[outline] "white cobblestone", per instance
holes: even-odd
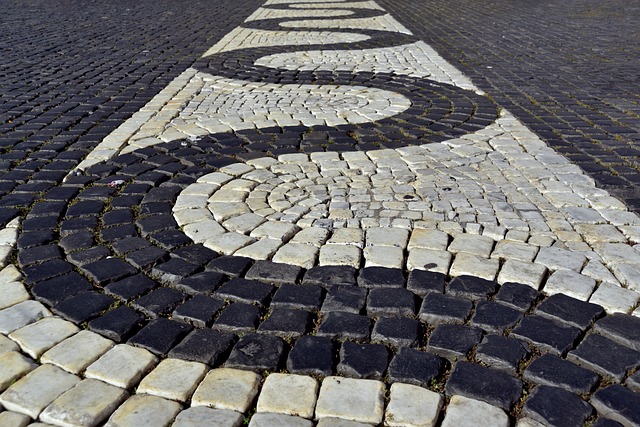
[[[82,373],[88,366],[114,346],[113,342],[95,333],[84,330],[81,331],[56,345],[44,353],[40,359],[41,363],[51,363],[71,373],[78,374]]]
[[[480,256],[465,252],[458,252],[450,268],[449,274],[452,276],[456,276],[469,275],[479,277],[488,280],[494,280],[498,272],[499,266],[499,260],[495,259],[488,259]]]
[[[42,304],[32,300],[27,300],[0,311],[0,333],[8,334],[18,329],[35,322],[45,317],[51,316],[50,311]]]
[[[444,419],[442,423],[442,427],[505,427],[509,426],[509,418],[502,410],[487,403],[457,395],[453,395],[450,401]]]
[[[566,270],[559,270],[555,272],[548,278],[543,290],[546,294],[551,295],[561,293],[583,301],[587,301],[595,288],[596,284],[595,280],[589,277],[581,275],[572,271]]]
[[[178,359],[167,358],[159,363],[146,377],[144,377],[138,386],[137,393],[145,393],[184,403],[188,400],[207,371],[207,366],[201,363],[185,361]]]
[[[2,392],[17,380],[38,366],[30,359],[16,351],[10,351],[0,355],[0,392]]]
[[[23,351],[35,359],[39,358],[45,351],[79,331],[79,328],[72,323],[55,317],[47,317],[13,332],[8,336],[13,340],[19,344]]]
[[[240,427],[243,423],[244,419],[244,415],[238,412],[232,411],[215,409],[202,406],[189,408],[179,413],[171,427],[199,427],[203,426],[218,427]]]
[[[157,358],[147,350],[142,349],[122,344],[114,347],[93,363],[85,370],[85,377],[97,379],[122,388],[127,389],[138,383],[143,375],[150,370],[157,362]]]
[[[274,373],[267,377],[264,384],[257,402],[257,413],[266,412],[290,415],[309,419],[313,417],[316,401],[318,385],[315,379],[306,376]]]
[[[623,288],[616,284],[608,282],[602,282],[590,297],[589,302],[601,305],[609,313],[621,312],[622,313],[630,313],[640,300],[640,293],[632,290]]]
[[[193,395],[191,403],[194,406],[205,406],[217,409],[222,409],[236,411],[242,413],[246,412],[253,401],[258,392],[257,387],[263,377],[252,372],[226,368],[212,369],[200,384]]]
[[[336,377],[326,377],[322,383],[316,406],[316,418],[333,417],[377,425],[382,422],[383,416],[385,387],[382,382],[371,380],[358,380]]]
[[[142,394],[138,394],[131,397],[111,415],[104,427],[165,427],[170,425],[173,420],[182,408],[180,404],[176,402],[155,396]]]
[[[503,265],[497,278],[497,282],[500,284],[508,283],[509,282],[526,284],[536,289],[540,289],[543,280],[547,272],[547,268],[542,265],[538,264],[508,259]]]
[[[394,383],[390,389],[390,401],[386,410],[385,421],[385,425],[396,427],[431,427],[435,426],[444,402],[443,396],[439,394],[417,386],[399,383]]]

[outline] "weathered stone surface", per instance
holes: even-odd
[[[591,403],[595,408],[600,416],[609,418],[618,422],[626,426],[627,425],[633,426],[640,425],[640,394],[634,392],[620,385],[614,384],[595,393],[591,399]]]
[[[238,412],[229,410],[215,409],[203,406],[196,406],[187,409],[179,413],[172,425],[174,427],[200,427],[204,425],[214,427],[240,427],[244,419],[244,415]]]
[[[512,376],[498,370],[487,368],[467,362],[460,361],[456,363],[445,389],[448,395],[461,395],[474,399],[483,401],[506,410],[509,410],[519,397],[522,391],[522,385],[521,381]]]
[[[16,351],[11,351],[0,355],[0,391],[3,391],[20,378],[37,367],[37,365],[33,361]]]
[[[309,419],[313,417],[317,395],[318,385],[317,381],[310,377],[305,376],[273,373],[267,377],[262,388],[257,404],[257,413],[265,412],[290,415]]]
[[[315,415],[318,420],[327,417],[333,417],[376,425],[382,422],[384,407],[384,396],[385,388],[382,382],[371,380],[360,380],[336,377],[328,377],[323,380],[317,402]]]
[[[171,422],[182,409],[179,403],[154,396],[142,394],[138,394],[131,397],[112,414],[105,426],[112,427],[157,426],[169,426]]]
[[[506,413],[500,409],[485,402],[458,395],[453,395],[447,408],[444,419],[442,423],[442,427],[475,427],[479,426],[494,427],[505,427],[509,426],[509,419]]]
[[[439,416],[444,400],[443,396],[420,387],[405,384],[395,383],[390,387],[390,401],[386,409],[385,424],[391,426],[400,427],[435,426]]]
[[[258,392],[258,386],[262,378],[260,375],[252,372],[226,368],[220,368],[211,370],[197,388],[192,397],[191,405],[196,406],[206,406],[217,409],[222,409],[234,411],[242,413],[246,412],[253,401]]]
[[[141,377],[153,367],[157,362],[157,358],[152,354],[146,350],[137,348],[127,345],[117,345],[110,350],[88,367],[85,372],[85,377],[97,379],[119,387],[127,389],[138,383]]]
[[[43,354],[41,358],[41,362],[54,364],[71,373],[78,374],[84,371],[84,369],[113,347],[114,343],[110,340],[104,338],[99,335],[89,331],[82,330],[75,335],[61,342]]]
[[[593,408],[576,395],[562,388],[552,387],[542,385],[537,387],[527,400],[523,409],[524,414],[546,425],[555,425],[563,427],[578,427],[583,425],[585,420],[592,414]]]
[[[167,358],[158,364],[147,376],[142,379],[137,389],[137,393],[145,393],[184,403],[188,400],[195,389],[207,371],[207,366],[201,363],[185,361],[176,359]]]

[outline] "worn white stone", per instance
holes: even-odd
[[[35,322],[45,317],[51,316],[50,311],[42,304],[32,300],[27,300],[0,311],[0,333],[4,334],[8,334],[18,329]]]
[[[232,231],[238,232],[243,234],[247,234],[267,220],[263,217],[252,213],[247,213],[242,215],[231,218],[226,221],[222,224],[227,230]]]
[[[559,270],[555,272],[548,278],[543,290],[548,295],[552,295],[558,293],[562,293],[572,297],[583,301],[587,301],[595,289],[596,283],[594,279],[568,270]]]
[[[360,268],[362,253],[361,249],[356,246],[345,245],[341,244],[331,244],[329,243],[321,247],[319,257],[319,266],[334,265],[344,265],[351,266],[355,268]]]
[[[26,326],[11,333],[9,337],[20,345],[23,351],[35,359],[39,358],[45,351],[62,341],[78,332],[79,328],[72,323],[55,317],[46,317],[32,324]]]
[[[19,347],[15,342],[1,334],[0,335],[0,355],[10,352],[15,351],[20,351]]]
[[[316,380],[310,377],[297,375],[273,373],[266,378],[260,395],[257,404],[257,412],[267,412],[291,415],[309,419],[313,417],[315,407],[318,384]]]
[[[157,362],[157,357],[145,349],[138,348],[123,344],[114,347],[93,363],[85,370],[85,377],[97,379],[116,386],[127,389],[137,384],[142,376],[151,369]]]
[[[25,427],[30,424],[31,420],[29,416],[15,412],[7,411],[3,411],[5,412],[0,412],[0,425],[10,427]]]
[[[580,233],[586,242],[591,245],[595,245],[605,243],[626,243],[627,241],[626,237],[617,228],[610,224],[577,224],[575,227],[576,231]]]
[[[256,413],[251,419],[249,423],[249,427],[270,427],[274,426],[289,427],[313,427],[314,423],[310,420],[294,416],[282,414],[268,413],[263,412],[261,413]]]
[[[317,427],[371,427],[371,424],[358,422],[344,419],[331,417],[323,418],[318,420]]]
[[[499,259],[488,259],[480,256],[465,252],[458,252],[455,257],[450,269],[449,274],[455,276],[469,275],[479,277],[488,280],[494,280],[499,268]]]
[[[9,387],[12,383],[37,367],[37,365],[30,359],[16,351],[10,351],[12,352],[7,352],[0,355],[0,392]]]
[[[591,258],[583,269],[580,273],[586,276],[591,277],[597,281],[602,282],[606,282],[617,283],[618,281],[614,275],[599,261]]]
[[[457,395],[453,395],[447,408],[444,419],[442,423],[442,427],[509,427],[509,419],[506,413],[501,409],[480,401]]]
[[[528,262],[532,261],[538,252],[539,248],[536,246],[521,242],[508,240],[502,240],[497,242],[496,246],[491,255],[491,258],[510,259]]]
[[[60,395],[77,384],[81,380],[76,376],[68,373],[59,368],[52,365],[45,364],[32,371],[5,390],[0,397],[0,403],[7,409],[17,412],[23,413],[35,419],[39,416],[43,409],[47,406]]]
[[[200,384],[193,395],[191,402],[192,406],[206,406],[217,409],[223,409],[235,411],[243,413],[247,411],[258,392],[258,386],[262,377],[254,372],[225,368],[212,369]]]
[[[138,394],[131,397],[111,415],[104,427],[162,427],[169,426],[173,420],[182,408],[180,404],[176,402],[155,396],[142,394]]]
[[[234,255],[248,257],[257,260],[267,260],[271,259],[279,248],[283,245],[283,241],[279,239],[265,238],[257,241],[240,249],[234,253]]]
[[[541,264],[552,270],[571,270],[575,272],[580,272],[587,259],[583,254],[573,252],[568,250],[555,247],[545,247],[540,249],[535,259],[536,263]]]
[[[85,379],[61,395],[45,408],[39,418],[43,421],[56,425],[72,427],[79,426],[96,426],[108,418],[111,414],[129,395],[126,390],[92,379]]]
[[[623,263],[619,264],[615,264],[611,267],[614,273],[619,282],[628,288],[640,292],[640,266],[637,264],[628,264]]]
[[[217,252],[219,252],[225,255],[230,255],[242,248],[256,241],[254,238],[235,232],[229,232],[207,239],[203,244],[204,246]]]
[[[503,265],[497,277],[497,282],[501,284],[512,282],[525,284],[539,290],[543,280],[547,272],[547,268],[540,264],[538,264],[508,259]]]
[[[623,288],[616,284],[608,282],[602,282],[593,293],[588,301],[600,305],[609,313],[613,313],[617,312],[624,313],[630,313],[640,300],[640,293],[632,290]]]
[[[365,246],[390,246],[402,249],[406,248],[409,235],[409,230],[394,228],[372,228],[365,231]]]
[[[394,246],[368,246],[364,248],[365,267],[372,267],[374,266],[392,268],[404,268],[404,251],[402,248]]]
[[[449,236],[448,234],[438,230],[416,228],[411,232],[411,236],[408,243],[407,248],[410,251],[417,248],[443,251],[446,250],[449,243]]]
[[[16,281],[10,282],[4,282],[0,281],[0,310],[1,310],[19,303],[31,299],[29,294],[22,283]]]
[[[137,392],[149,394],[181,402],[186,402],[204,376],[208,369],[206,365],[198,362],[191,362],[178,359],[167,358],[159,363],[138,385]]]
[[[437,421],[444,402],[443,396],[439,394],[417,386],[399,383],[393,383],[390,389],[390,400],[386,410],[385,421],[385,425],[396,427],[434,427]]]
[[[332,235],[327,242],[329,244],[336,244],[351,245],[363,248],[364,236],[363,230],[355,228],[341,228],[334,231]]]
[[[23,277],[20,272],[14,265],[10,264],[0,270],[0,283],[13,282],[17,282],[21,281]]]
[[[82,373],[87,367],[114,346],[114,342],[90,331],[83,330],[56,345],[44,353],[40,360],[43,363],[50,363],[56,365],[69,372],[76,374]]]
[[[204,426],[211,427],[240,427],[243,423],[244,419],[244,415],[238,412],[226,410],[216,409],[200,406],[189,408],[179,413],[171,427],[200,427]]]
[[[299,229],[295,224],[284,223],[272,221],[268,221],[255,228],[249,235],[254,238],[263,239],[267,238],[272,239],[278,239],[286,242],[292,238]]]
[[[304,268],[309,269],[316,265],[318,256],[320,250],[318,247],[302,243],[290,242],[279,248],[273,257],[272,261],[276,262],[296,265]]]
[[[383,417],[385,388],[384,383],[372,380],[365,380],[335,377],[330,376],[325,378],[322,383],[316,406],[316,419],[330,417],[343,418],[349,420],[377,425],[382,422]]]
[[[451,253],[445,251],[417,248],[410,251],[407,258],[407,268],[411,270],[415,269],[431,271],[447,274],[451,263],[452,257]]]

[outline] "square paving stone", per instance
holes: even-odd
[[[285,339],[290,338],[297,338],[303,335],[306,331],[311,317],[309,312],[302,310],[282,308],[273,308],[269,316],[261,324],[257,331],[278,336]]]
[[[306,376],[276,373],[272,373],[266,378],[257,402],[256,410],[258,414],[266,412],[277,414],[295,415],[304,418],[312,418],[314,414],[318,385],[317,381],[310,377]],[[268,426],[271,424],[264,424]]]
[[[522,318],[522,312],[500,303],[491,301],[479,301],[477,305],[475,312],[471,320],[471,324],[479,327],[488,332],[493,332],[501,335],[506,329],[511,328]]]
[[[592,396],[591,403],[600,415],[608,417],[626,426],[631,426],[640,425],[640,394],[634,392],[618,384],[615,384],[598,391]]]
[[[194,406],[179,413],[172,426],[175,427],[187,427],[216,426],[241,427],[244,420],[244,415],[238,412],[229,410],[215,409],[203,406]]]
[[[59,259],[49,261],[22,269],[25,277],[25,283],[29,284],[33,284],[55,277],[69,273],[75,269],[73,264]]]
[[[375,322],[371,337],[372,342],[377,342],[395,347],[411,347],[417,344],[420,336],[421,328],[420,322],[416,320],[404,317],[382,317]]]
[[[137,236],[137,231],[135,227],[131,224],[124,224],[126,225],[121,225],[104,228],[100,229],[100,237],[104,242],[111,243],[120,239],[129,237],[133,237]],[[99,228],[96,226],[90,229],[92,230]]]
[[[41,363],[49,363],[60,367],[68,372],[79,374],[88,366],[109,350],[114,345],[113,341],[107,339],[95,333],[85,330],[81,330],[80,332],[56,345],[44,353],[41,357]]]
[[[160,281],[166,284],[174,285],[180,282],[183,278],[192,274],[198,270],[199,266],[187,262],[179,258],[172,258],[163,263],[155,265],[152,269],[152,275],[159,278]]]
[[[439,375],[444,366],[443,359],[430,353],[411,348],[403,347],[396,353],[388,367],[389,382],[398,382],[411,384],[423,387],[427,387],[431,381]]]
[[[3,391],[19,379],[37,367],[33,360],[16,351],[10,351],[0,355],[0,392]]]
[[[219,316],[212,327],[216,329],[238,333],[250,331],[254,331],[257,327],[259,322],[260,314],[258,307],[253,305],[239,302],[235,302],[228,305]]]
[[[33,264],[40,263],[51,260],[61,258],[62,254],[57,244],[37,246],[22,250],[18,254],[18,263],[21,268],[23,268]]]
[[[89,278],[97,283],[98,285],[103,286],[109,283],[117,281],[128,276],[136,274],[137,270],[129,264],[117,258],[110,258],[101,260],[88,264],[82,266],[81,268]]]
[[[414,316],[416,303],[414,294],[403,288],[380,288],[378,289],[371,289],[368,294],[366,307],[368,316]]]
[[[94,378],[121,388],[127,389],[138,384],[140,378],[154,367],[158,360],[153,354],[146,350],[122,344],[118,344],[93,363],[85,370],[85,378]]]
[[[202,363],[187,361],[179,359],[168,358],[161,361],[150,373],[146,375],[138,385],[136,391],[139,394],[144,393],[184,403],[189,399],[199,383],[203,378],[209,367]]]
[[[231,347],[235,341],[235,337],[233,334],[209,329],[194,329],[191,333],[169,352],[169,357],[204,363],[212,367],[221,364],[226,358]]]
[[[568,353],[567,359],[593,370],[603,375],[613,377],[616,381],[621,381],[628,371],[640,367],[640,352],[619,344],[616,342],[597,334],[592,333],[585,338],[576,349]]]
[[[523,284],[509,282],[503,284],[496,295],[495,300],[502,303],[523,311],[527,311],[532,305],[542,294],[530,286]]]
[[[595,331],[621,344],[636,350],[640,352],[640,317],[619,313],[614,313],[596,322],[594,328]]]
[[[265,283],[244,279],[234,278],[222,285],[214,294],[218,298],[240,302],[264,304],[272,292],[274,287]]]
[[[87,249],[95,245],[95,241],[93,233],[87,232],[80,232],[66,236],[60,240],[59,244],[67,254],[81,249]],[[46,236],[49,233],[43,232],[38,232],[38,234]],[[19,238],[18,243],[19,245],[20,240]]]
[[[348,341],[344,341],[341,346],[340,353],[340,360],[337,366],[337,373],[343,376],[362,379],[373,379],[380,380],[383,376],[388,366],[389,360],[389,353],[385,346],[378,344],[358,344]]]
[[[58,343],[77,333],[80,330],[74,324],[56,317],[46,317],[35,322],[25,326],[9,334],[9,338],[16,342],[20,346],[22,350],[34,359],[38,359],[44,352]]]
[[[545,354],[531,363],[524,372],[523,379],[539,385],[545,385],[564,388],[571,392],[578,394],[588,393],[595,387],[599,380],[598,375],[589,370],[554,355],[549,354]]]
[[[120,255],[139,250],[150,246],[150,242],[145,239],[138,237],[127,237],[114,241],[111,245],[116,254]]]
[[[464,297],[475,301],[487,299],[491,295],[495,293],[497,288],[497,283],[477,277],[469,276],[460,276],[453,279],[449,284],[447,288],[447,293],[451,295]]]
[[[203,295],[197,295],[178,306],[172,313],[172,319],[178,320],[189,324],[199,328],[203,328],[211,325],[216,314],[224,305],[222,301]]]
[[[538,347],[543,351],[547,351],[553,354],[560,355],[564,355],[569,350],[574,347],[575,342],[581,334],[581,329],[558,321],[535,315],[525,316],[518,326],[515,327],[511,333],[512,336],[523,339]]]
[[[167,259],[169,253],[155,246],[148,246],[148,247],[126,254],[125,257],[126,261],[132,265],[140,269],[146,270]]]
[[[320,286],[328,289],[329,288],[335,285],[356,285],[356,269],[349,266],[316,266],[306,271],[302,283],[306,285],[309,284]]]
[[[104,245],[99,245],[91,248],[79,250],[68,255],[67,258],[69,261],[78,266],[82,266],[91,263],[108,258],[111,254],[110,250]]]
[[[464,323],[470,314],[473,304],[470,300],[458,297],[432,292],[427,294],[423,301],[418,315],[421,320],[430,324],[453,323]]]
[[[367,267],[360,270],[357,280],[358,285],[365,288],[401,288],[405,287],[405,278],[401,269],[381,267]]]
[[[367,289],[349,285],[335,285],[330,287],[321,308],[321,312],[326,313],[336,311],[342,311],[356,314],[360,314],[365,305],[367,294]]]
[[[326,377],[322,383],[316,406],[316,418],[322,423],[323,418],[339,418],[367,424],[379,425],[382,421],[384,412],[384,397],[386,388],[383,382],[372,380],[361,380],[337,377]]]
[[[459,361],[455,365],[445,388],[447,395],[461,395],[470,398],[483,401],[508,411],[519,398],[522,391],[522,384],[520,380],[502,371],[477,365],[463,361]]]
[[[254,262],[250,258],[234,256],[223,256],[214,259],[206,265],[206,270],[210,271],[214,271],[231,276],[235,277],[244,275],[249,269]]]
[[[286,365],[288,371],[295,374],[306,375],[313,375],[322,377],[331,375],[335,372],[333,371],[334,363],[334,344],[329,338],[316,336],[308,336],[301,336],[296,342],[289,354]]]
[[[113,340],[117,342],[122,342],[129,338],[134,333],[138,330],[144,319],[142,314],[127,306],[121,306],[106,312],[105,314],[92,320],[88,323],[89,329],[105,337]]]
[[[171,214],[158,214],[139,219],[136,222],[136,224],[139,229],[142,236],[144,237],[158,232],[175,228],[177,224],[175,220]]]
[[[441,324],[436,327],[429,338],[427,350],[435,354],[451,360],[464,359],[470,350],[482,340],[482,330],[478,328],[463,325],[451,324]]]
[[[583,426],[586,419],[590,417],[593,412],[593,408],[578,396],[562,388],[541,385],[536,388],[527,400],[523,409],[524,414],[545,425],[550,425],[564,427],[576,427]]]
[[[40,415],[40,421],[60,425],[98,425],[108,417],[129,395],[127,390],[92,379],[85,379],[53,401]]]
[[[543,301],[536,309],[536,314],[547,317],[554,318],[584,330],[590,326],[594,320],[604,314],[604,309],[600,306],[595,304],[589,303],[561,294],[554,294]]]
[[[151,318],[155,318],[159,316],[170,312],[179,304],[183,302],[186,296],[181,292],[175,289],[166,287],[159,287],[134,301],[131,305],[133,308],[141,312]]]
[[[324,317],[318,328],[316,335],[327,337],[333,339],[348,339],[360,342],[368,340],[370,335],[371,321],[368,317],[346,312],[330,312],[323,316]]]
[[[131,397],[112,414],[106,425],[115,426],[128,426],[155,425],[160,426],[169,425],[180,411],[182,406],[179,403],[159,397],[145,394],[136,394]]]
[[[219,256],[216,252],[212,250],[201,245],[190,245],[188,246],[182,247],[171,252],[171,256],[181,258],[186,261],[196,265],[203,266],[215,258]]]
[[[278,337],[264,334],[248,333],[240,338],[233,348],[229,357],[225,363],[225,367],[252,370],[264,370],[275,371],[279,369],[284,352],[284,341]]]
[[[390,400],[386,410],[385,424],[391,427],[422,426],[434,426],[439,418],[444,401],[443,396],[438,393],[419,387],[412,385],[396,383],[390,387]]]
[[[245,275],[245,279],[258,281],[274,285],[291,284],[299,283],[303,272],[302,268],[297,266],[277,263],[261,260],[257,260]]]
[[[271,307],[277,307],[297,309],[301,309],[311,311],[318,311],[322,302],[323,290],[321,287],[313,285],[307,285],[303,286],[299,285],[294,285],[284,284],[286,285],[281,285],[275,293],[271,303]]]
[[[447,406],[446,414],[441,426],[444,427],[459,427],[463,426],[468,427],[480,426],[503,427],[511,426],[509,418],[503,410],[487,403],[475,399],[471,399],[458,395],[453,395]],[[529,427],[523,423],[522,427]],[[536,423],[536,426],[529,426],[531,427],[538,427]]]
[[[116,282],[111,283],[104,287],[104,290],[106,294],[114,296],[126,302],[130,301],[142,294],[147,292],[159,285],[158,284],[143,274],[135,274],[137,275],[127,277]]]
[[[314,423],[307,419],[290,415],[273,413],[263,412],[259,412],[252,416],[249,427],[269,427],[273,426],[290,427],[313,427]]]
[[[161,355],[165,354],[188,334],[192,329],[192,327],[183,323],[170,320],[163,318],[158,318],[150,322],[128,341],[130,344],[147,349],[153,353]]]
[[[479,345],[477,349],[476,358],[481,362],[486,364],[491,367],[503,370],[515,376],[519,363],[523,361],[529,354],[529,350],[527,344],[523,341],[514,338],[504,337],[500,335],[486,335],[483,340]]]
[[[67,274],[37,283],[31,288],[31,292],[35,299],[43,302],[51,306],[56,304],[82,291],[89,291],[92,287],[91,283],[75,271]]]
[[[64,318],[76,323],[81,323],[96,317],[102,312],[106,310],[115,301],[112,297],[99,293],[91,291],[83,291],[74,295],[52,307],[52,311]]]
[[[57,237],[53,230],[37,230],[39,231],[24,232],[19,235],[16,244],[19,250],[47,244],[55,241]],[[66,253],[68,253],[75,249],[76,245],[66,241],[67,237],[60,240],[60,245]],[[93,239],[91,233],[85,233],[91,236],[91,242],[87,246],[93,246]],[[79,236],[83,236],[86,234],[78,233]],[[83,243],[85,239],[81,239]],[[75,236],[73,235],[68,237]]]
[[[446,276],[444,274],[436,272],[421,270],[412,270],[409,274],[407,282],[407,289],[417,295],[423,298],[430,292],[444,293],[445,281]]]
[[[258,393],[261,376],[253,372],[234,369],[221,368],[211,370],[197,388],[192,398],[192,407],[196,407],[205,406],[217,409],[230,410],[242,413],[247,411]]]
[[[184,292],[193,295],[203,294],[207,295],[213,292],[226,280],[226,276],[221,273],[206,271],[205,272],[197,273],[183,279],[174,287]]]

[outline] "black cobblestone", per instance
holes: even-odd
[[[380,380],[384,374],[387,368],[389,355],[385,346],[378,344],[358,344],[348,341],[344,341],[341,346],[340,351],[340,360],[337,366],[337,373],[344,376],[361,379],[371,379]]]
[[[508,411],[520,396],[522,391],[522,383],[518,379],[499,370],[484,367],[467,362],[459,361],[455,365],[445,389],[448,395],[461,395],[472,399],[481,400]]]
[[[567,355],[567,359],[574,361],[579,364],[594,370],[600,374],[612,377],[620,382],[627,372],[640,366],[640,352],[634,350],[619,344],[609,339],[594,333],[589,335],[580,343],[578,347]]]
[[[546,385],[565,388],[569,391],[577,394],[588,393],[595,387],[599,380],[599,376],[589,370],[583,368],[570,362],[553,355],[547,354],[537,359],[530,364],[524,372],[524,379],[540,385]]]
[[[207,364],[212,367],[218,366],[226,357],[235,340],[235,336],[233,334],[216,331],[209,329],[195,329],[185,338],[169,352],[169,356],[185,360],[203,363]]]
[[[289,354],[286,365],[289,372],[294,374],[307,375],[328,376],[334,374],[334,344],[329,338],[316,336],[307,336],[299,337]]]
[[[578,396],[562,388],[541,385],[536,388],[526,402],[523,409],[524,414],[543,424],[561,427],[578,427],[583,426],[585,421],[593,412],[593,408]]]

